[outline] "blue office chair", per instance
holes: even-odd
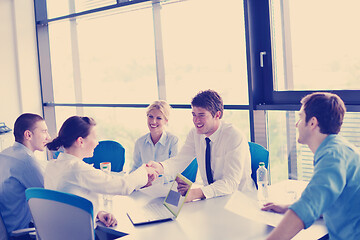
[[[51,151],[51,155],[52,159],[57,159],[59,155],[59,154],[64,152],[64,149],[61,147],[59,150],[55,151]]]
[[[25,239],[36,239],[36,235],[35,228],[26,228],[12,231],[9,235],[2,217],[1,212],[0,213],[0,240],[8,240]]]
[[[197,159],[195,158],[181,174],[190,180],[190,181],[195,182],[197,173],[198,167]]]
[[[100,169],[100,163],[103,162],[111,162],[111,171],[116,172],[121,172],[123,169],[124,164],[125,160],[125,150],[123,146],[119,143],[115,141],[110,140],[106,140],[104,141],[100,141],[98,146],[95,148],[93,157],[89,158],[84,158],[85,163],[94,164],[94,168]]]
[[[251,176],[255,183],[256,187],[257,188],[258,188],[257,183],[256,170],[258,169],[260,161],[265,163],[265,166],[268,170],[269,153],[267,149],[266,149],[262,146],[258,144],[257,143],[249,142],[249,146],[251,158],[251,169],[252,171]]]
[[[39,188],[30,188],[25,191],[26,198],[31,212],[38,237],[42,240],[61,240],[66,239],[89,240],[94,240],[95,236],[94,233],[93,206],[90,200],[71,194],[47,189]]]

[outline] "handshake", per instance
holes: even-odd
[[[150,163],[145,164],[145,169],[147,170],[148,180],[147,184],[143,187],[148,187],[152,185],[152,184],[158,177],[164,173],[164,169],[162,165],[160,163],[152,161],[148,162]]]
[[[164,173],[164,169],[161,163],[152,161],[151,161],[145,165],[148,175],[148,183],[143,187],[148,187],[152,185],[152,182],[156,180],[159,176],[160,175]],[[177,183],[177,189],[179,193],[183,196],[185,196],[190,187],[189,184],[188,184],[180,178],[178,177],[177,176],[175,180]]]

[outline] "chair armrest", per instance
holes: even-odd
[[[35,228],[25,228],[23,229],[15,230],[11,232],[11,236],[15,237],[22,236],[28,234],[32,232],[35,232]]]

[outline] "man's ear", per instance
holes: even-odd
[[[32,132],[29,130],[25,130],[24,135],[24,139],[29,140],[32,138]]]
[[[215,114],[214,118],[216,119],[220,119],[221,113],[221,111],[217,111]]]
[[[308,122],[308,126],[309,124],[311,128],[315,128],[318,127],[319,124],[317,118],[313,116]]]

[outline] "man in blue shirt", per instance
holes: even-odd
[[[34,151],[44,151],[46,145],[50,139],[45,121],[41,116],[35,114],[25,113],[18,117],[14,125],[14,130],[15,142],[13,146],[3,150],[0,154],[0,210],[6,227],[8,232],[19,229],[28,227],[31,220],[31,216],[29,208],[26,201],[25,190],[31,187],[44,187],[43,173],[34,155]]]
[[[271,210],[285,213],[283,220],[280,223],[269,235],[268,239],[290,239],[303,229],[311,226],[316,219],[323,215],[329,234],[329,239],[344,239],[348,240],[360,238],[360,153],[354,146],[338,135],[342,125],[344,116],[346,110],[343,102],[337,95],[329,93],[314,93],[304,97],[301,101],[300,118],[296,125],[299,133],[298,142],[302,144],[307,144],[314,155],[314,174],[299,200],[290,206],[280,205],[269,203],[264,206],[263,210]]]

